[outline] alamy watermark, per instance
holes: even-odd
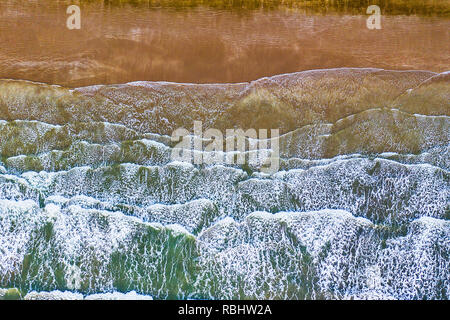
[[[66,13],[70,15],[67,19],[66,24],[67,28],[70,30],[79,29],[77,30],[81,29],[81,11],[79,6],[75,5],[72,5],[67,8]]]
[[[375,5],[371,5],[366,9],[366,14],[370,14],[370,15],[367,20],[366,23],[367,28],[371,30],[377,29],[381,29],[381,10],[379,6]]]
[[[203,123],[200,121],[194,121],[193,133],[184,128],[179,128],[174,131],[171,138],[173,142],[177,143],[172,150],[171,157],[171,161],[180,161],[199,165],[203,164],[210,165],[214,164],[243,165],[247,165],[259,168],[260,172],[271,174],[279,171],[279,129],[271,129],[269,134],[269,130],[265,129],[248,129],[245,131],[241,129],[226,129],[225,135],[219,129],[209,128],[203,132]]]
[[[366,14],[370,15],[366,21],[366,25],[368,29],[372,30],[377,29],[377,30],[381,29],[381,8],[377,5],[371,5],[366,9]],[[71,5],[67,8],[66,13],[70,15],[67,19],[66,24],[67,28],[71,30],[77,29],[81,29],[81,8],[77,5]]]

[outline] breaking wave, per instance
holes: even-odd
[[[396,71],[351,68],[302,72],[260,79],[250,83],[205,85],[156,82],[137,82],[120,85],[103,85],[74,89],[16,80],[0,80],[0,288],[0,299],[15,296],[26,299],[345,299],[448,299],[450,286],[450,234],[449,73],[437,74],[425,71]],[[171,161],[171,132],[181,126],[192,130],[193,120],[203,121],[205,128],[280,128],[280,171],[271,175],[261,173],[258,164],[232,165],[196,165]]]

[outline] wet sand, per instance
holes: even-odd
[[[302,10],[282,8],[274,10],[232,10],[201,7],[189,8],[150,8],[146,6],[109,6],[101,2],[81,5],[82,25],[81,30],[70,30],[66,29],[67,5],[64,1],[1,1],[0,6],[0,78],[22,79],[74,87],[98,84],[122,83],[140,80],[197,83],[231,83],[255,80],[262,77],[313,69],[349,67],[370,67],[397,70],[425,70],[440,72],[448,70],[450,65],[450,43],[449,39],[450,19],[442,17],[382,15],[382,30],[367,30],[366,25],[367,16],[363,14],[355,15],[344,13],[323,14]]]

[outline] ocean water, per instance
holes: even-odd
[[[412,0],[408,9],[394,0],[383,18],[383,32],[377,35],[365,28],[365,18],[356,8],[304,11],[293,8],[213,8],[202,5],[190,8],[114,5],[99,0],[83,4],[83,29],[73,32],[64,29],[66,1],[7,1],[0,3],[0,161],[0,299],[52,300],[146,299],[450,299],[450,125],[449,22],[445,5],[436,12]],[[243,164],[192,164],[172,160],[172,132],[181,126],[193,133],[194,121],[202,121],[203,130],[215,128],[223,132],[231,128],[280,129],[278,171],[264,174],[260,163],[247,161]]]
[[[402,72],[377,69],[336,69],[294,73],[233,85],[203,85],[145,82],[71,89],[24,81],[0,80],[0,150],[2,157],[0,171],[0,287],[17,288],[24,298],[93,298],[97,294],[111,294],[103,298],[121,298],[120,293],[131,292],[132,297],[148,296],[158,299],[359,299],[448,299],[450,235],[449,210],[449,75],[412,71]],[[208,127],[226,128],[235,124],[257,128],[278,127],[282,129],[280,141],[280,170],[272,175],[260,174],[258,166],[220,165],[196,165],[171,161],[170,152],[173,146],[168,135],[179,124],[189,124],[193,118],[203,120]],[[257,106],[274,108],[269,120]]]

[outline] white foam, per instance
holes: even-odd
[[[133,291],[126,293],[126,294],[118,292],[107,293],[95,294],[89,295],[85,297],[85,300],[153,300],[152,296],[138,294],[134,291]]]
[[[40,292],[32,291],[27,294],[24,298],[24,300],[83,300],[83,294],[67,291],[61,292],[63,291],[54,290],[56,291],[44,292]]]

